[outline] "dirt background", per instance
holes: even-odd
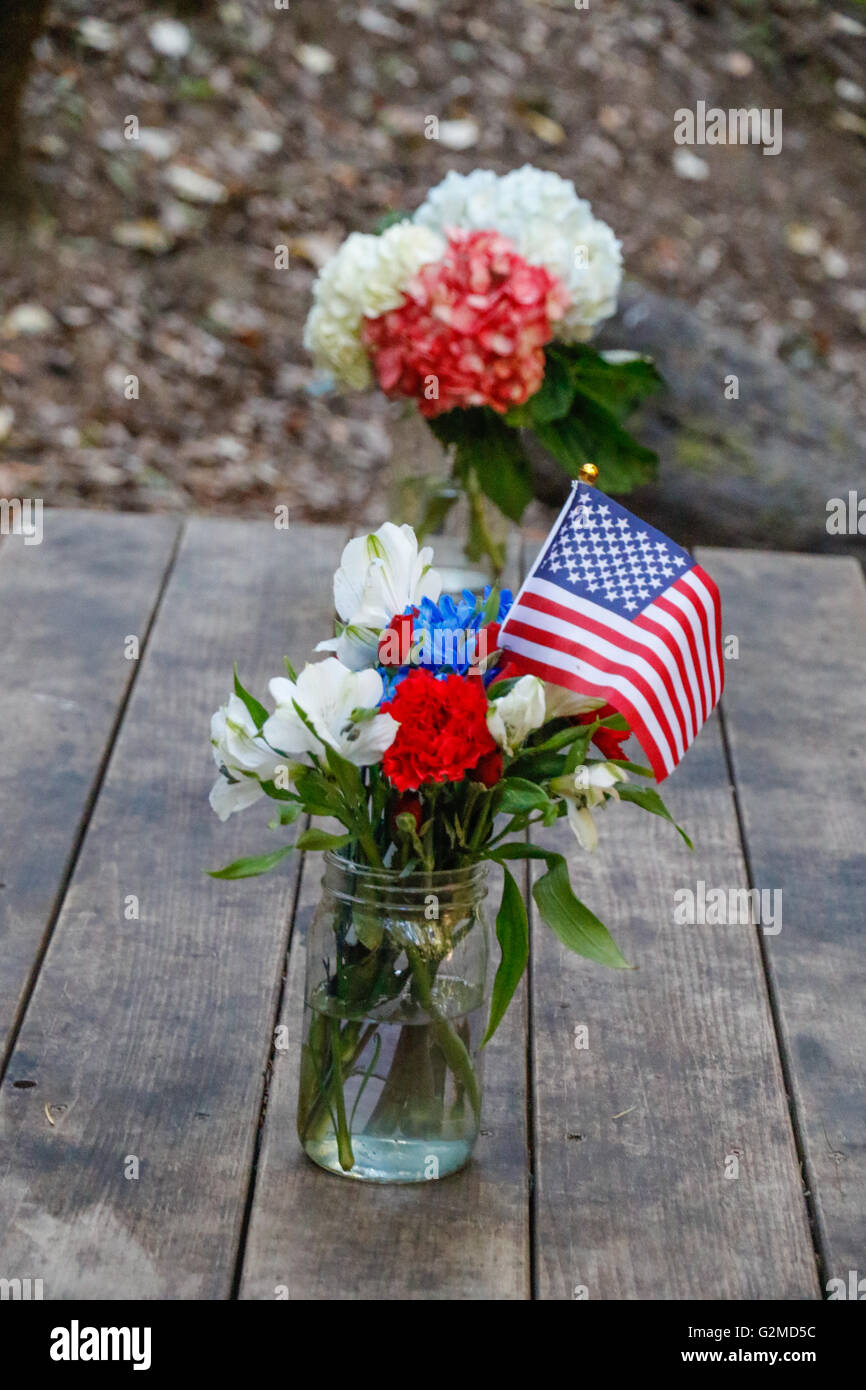
[[[300,342],[315,270],[351,229],[371,230],[389,208],[413,208],[448,169],[509,168],[527,161],[566,174],[622,239],[628,274],[658,294],[682,301],[706,327],[723,326],[842,408],[859,429],[866,420],[866,257],[862,216],[866,190],[866,5],[785,0],[729,3],[620,0],[485,0],[485,4],[408,0],[373,3],[250,0],[159,10],[126,0],[60,0],[39,43],[26,95],[25,135],[33,209],[25,232],[5,239],[0,260],[0,495],[40,495],[50,504],[146,510],[203,510],[252,515],[286,502],[294,519],[380,521],[388,509],[382,481],[391,450],[390,406],[376,395],[340,397],[323,393]],[[713,146],[676,154],[673,113],[700,100],[716,106],[782,108],[784,144],[777,158],[749,146]],[[424,138],[425,117],[440,120],[440,140]],[[278,246],[289,247],[289,268],[274,268]],[[130,115],[140,123],[138,140],[124,138]],[[138,397],[128,400],[128,377],[138,378]]]

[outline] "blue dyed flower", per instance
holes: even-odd
[[[484,610],[492,588],[488,584],[480,597],[465,589],[457,601],[446,595],[436,604],[426,597],[416,606],[408,606],[403,613],[413,615],[412,644],[412,662],[390,673],[380,667],[384,686],[383,701],[391,699],[397,687],[413,667],[420,666],[430,670],[439,679],[452,672],[465,676],[477,658],[479,647],[476,634],[485,626]],[[495,621],[501,623],[512,606],[513,596],[510,590],[502,590]],[[484,675],[485,686],[496,677],[499,668],[490,668]]]

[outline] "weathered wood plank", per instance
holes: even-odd
[[[0,1060],[4,1055],[56,910],[117,718],[136,669],[136,660],[125,658],[124,639],[133,634],[143,644],[177,536],[178,521],[80,511],[48,511],[43,514],[43,539],[40,545],[26,545],[21,538],[7,538],[0,548],[0,726],[3,730],[3,770],[0,791]]]
[[[674,891],[704,883],[732,889],[747,883],[717,713],[662,792],[673,813],[697,843],[692,856],[669,824],[625,803],[599,815],[600,847],[593,857],[576,848],[568,830],[558,831],[560,847],[571,856],[574,889],[608,925],[637,971],[616,973],[569,955],[543,923],[533,921],[533,997],[538,1294],[541,1298],[676,1299],[812,1298],[818,1295],[814,1256],[756,933],[752,926],[674,925]],[[575,1027],[588,1028],[588,1050],[576,1049]],[[732,1158],[739,1159],[739,1177],[725,1177]]]
[[[702,557],[725,594],[725,630],[739,638],[739,659],[728,663],[731,680],[725,699],[725,718],[753,884],[782,895],[782,930],[764,941],[816,1218],[825,1277],[847,1280],[850,1269],[866,1274],[866,1109],[862,1063],[866,1050],[866,958],[863,947],[866,834],[866,595],[861,569],[853,559],[706,550]]]
[[[204,870],[279,839],[266,830],[268,803],[221,825],[207,808],[207,792],[214,774],[208,743],[210,713],[228,694],[233,657],[248,685],[263,691],[267,676],[280,673],[282,650],[304,653],[327,628],[331,609],[330,582],[341,534],[327,530],[279,532],[264,524],[194,520],[188,527],[65,902],[14,1052],[2,1098],[3,1150],[0,1184],[4,1214],[3,1271],[39,1272],[47,1297],[224,1298],[231,1292],[286,943],[293,873],[276,874],[255,884],[216,882]],[[140,901],[140,920],[124,920],[125,901],[133,893]],[[140,1159],[138,1180],[124,1176],[129,1154]],[[14,1087],[22,1078],[38,1083],[28,1090]]]
[[[526,1124],[526,1005],[522,986],[503,1024],[485,1052],[482,1131],[472,1163],[464,1171],[441,1181],[409,1187],[369,1185],[325,1174],[306,1159],[296,1138],[295,1115],[303,1005],[304,935],[320,893],[321,856],[307,854],[302,875],[296,926],[292,937],[287,988],[281,1018],[288,1031],[288,1049],[275,1054],[241,1290],[243,1299],[274,1299],[277,1288],[288,1288],[290,1299],[523,1299],[529,1296],[528,1184],[529,1176]],[[437,561],[461,566],[460,549],[433,537]],[[492,874],[488,908],[492,925],[499,900],[499,887]],[[513,545],[511,571],[516,572],[517,546]],[[493,960],[498,960],[496,942],[492,939]]]

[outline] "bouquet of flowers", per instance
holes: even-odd
[[[270,681],[271,711],[243,687],[235,671],[234,692],[212,719],[211,740],[219,773],[209,800],[222,820],[264,798],[275,804],[274,830],[299,822],[303,827],[292,842],[218,870],[215,878],[242,879],[271,870],[294,850],[327,850],[324,899],[308,940],[307,1023],[301,1073],[299,1129],[307,1153],[328,1168],[384,1181],[441,1175],[465,1162],[477,1132],[480,1100],[477,1055],[502,1020],[528,960],[527,910],[510,866],[524,857],[543,861],[532,892],[540,916],[571,951],[612,967],[628,965],[603,923],[574,894],[564,856],[527,841],[527,829],[567,820],[581,848],[596,849],[598,815],[618,800],[631,800],[670,819],[656,789],[632,784],[652,772],[629,761],[622,748],[629,726],[610,706],[522,672],[498,643],[499,628],[513,601],[507,590],[443,598],[431,548],[420,548],[411,527],[388,524],[347,544],[333,581],[338,634],[318,644],[325,658]],[[486,864],[501,866],[503,889],[496,920],[500,958],[487,1008],[482,900]]]
[[[628,351],[598,352],[587,344],[595,327],[615,312],[622,270],[620,243],[566,179],[528,165],[502,176],[481,168],[465,176],[452,171],[411,217],[392,218],[378,235],[353,232],[319,274],[304,339],[317,364],[342,386],[362,390],[376,382],[386,395],[410,401],[451,455],[452,487],[432,497],[418,533],[436,528],[461,492],[470,500],[469,557],[489,556],[498,570],[503,558],[485,523],[481,498],[484,493],[510,520],[519,521],[533,493],[533,478],[523,439],[528,430],[573,479],[590,459],[602,467],[608,491],[623,493],[653,476],[657,456],[631,438],[623,423],[634,406],[663,383],[651,360]]]

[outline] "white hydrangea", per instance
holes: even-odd
[[[403,303],[406,285],[423,265],[441,258],[446,250],[446,241],[437,231],[405,220],[392,226],[379,235],[352,233],[320,273],[313,290],[314,302],[305,326],[304,344],[319,367],[330,371],[342,382],[358,390],[370,386],[372,375],[369,359],[360,337],[363,317],[377,317]]]
[[[494,229],[509,238],[520,255],[533,264],[541,265],[561,280],[567,288],[571,299],[565,314],[554,326],[555,336],[564,341],[587,340],[595,327],[615,312],[622,275],[621,245],[608,225],[593,216],[589,202],[579,198],[572,183],[557,174],[526,165],[501,177],[492,171],[480,169],[464,176],[452,170],[428,195],[413,217],[415,224],[446,233],[450,228]]]

